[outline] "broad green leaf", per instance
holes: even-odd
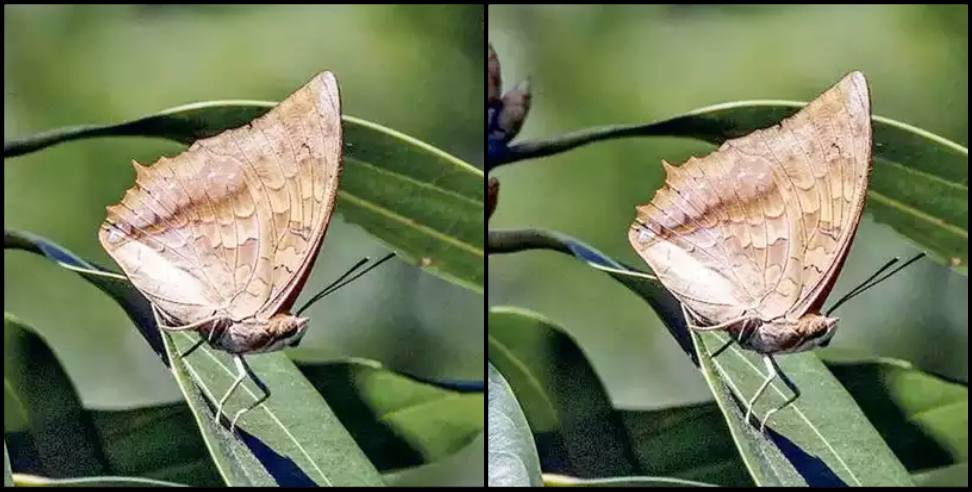
[[[851,398],[812,352],[778,356],[784,372],[803,393],[802,397],[774,415],[769,425],[770,434],[763,436],[744,420],[739,401],[748,401],[764,378],[764,364],[759,355],[733,344],[715,358],[709,357],[729,340],[724,333],[707,333],[700,336],[693,333],[692,338],[697,351],[695,358],[724,414],[740,452],[756,483],[762,485],[835,484],[862,485],[885,484],[911,484],[905,470]],[[625,269],[622,265],[574,239],[561,235],[549,234],[547,248],[567,253],[592,266],[607,272],[656,308],[662,320],[677,339],[684,330],[684,321],[676,310],[677,302],[650,275]],[[787,400],[791,394],[778,377],[756,404],[755,415],[761,417]]]
[[[515,397],[506,381],[492,364],[488,364],[487,373],[488,414],[487,451],[488,486],[542,486],[541,471],[536,449],[529,426]]]
[[[58,479],[18,473],[13,477],[16,484],[23,487],[65,487],[69,488],[88,487],[110,488],[149,487],[186,487],[179,483],[136,477],[110,476],[74,478],[66,478]]]
[[[8,445],[19,472],[34,473],[58,477],[95,475],[106,471],[105,459],[95,445],[96,437],[71,381],[45,342],[31,329],[8,313],[4,313],[4,371],[5,393],[4,405],[5,421],[9,406],[26,421],[23,428],[5,429],[5,441]]]
[[[731,376],[724,381],[724,372],[719,371],[715,363],[702,348],[702,342],[697,335],[693,334],[693,341],[700,350],[696,353],[703,374],[727,423],[740,454],[755,483],[762,486],[805,486],[811,484],[803,476],[772,442],[762,442],[761,438],[744,419],[744,415],[733,399],[733,392],[729,385],[733,381]],[[833,478],[833,473],[824,473],[821,477],[818,473],[816,484],[820,484],[820,479],[824,479],[824,484],[833,486],[844,484]],[[743,396],[742,401],[749,399]]]
[[[913,474],[912,478],[919,487],[968,487],[968,463],[964,462],[953,465],[924,471],[920,473]]]
[[[907,469],[912,471],[945,466],[968,461],[968,385],[953,382],[920,370],[905,361],[887,358],[849,360],[825,356],[825,362],[835,376],[850,393],[872,423]]]
[[[734,442],[719,408],[714,403],[702,403],[650,410],[618,410],[631,448],[637,461],[639,474],[727,486],[752,487],[753,482]]]
[[[4,443],[4,487],[13,487],[14,485],[12,476],[12,472],[10,464],[9,456],[7,450],[6,443]]]
[[[383,369],[376,361],[355,359],[319,363],[297,363],[300,369],[322,393],[335,403],[335,412],[369,457],[381,469],[399,469],[409,466],[428,464],[446,459],[481,434],[483,423],[483,393],[461,393],[447,390]],[[206,445],[195,425],[189,406],[181,402],[122,410],[86,410],[99,441],[95,443],[107,462],[105,473],[115,476],[132,477],[201,486],[216,486],[223,483],[210,458]]]
[[[583,354],[573,341],[552,327],[552,323],[529,311],[507,307],[494,307],[489,311],[488,357],[491,364],[505,376],[522,408],[536,440],[543,470],[547,472],[573,474],[588,477],[631,475],[636,472],[631,454],[623,434],[620,419],[613,410],[604,388]]]
[[[711,487],[714,485],[693,481],[666,477],[634,476],[588,479],[584,479],[561,475],[544,473],[543,478],[545,487],[643,487],[647,488],[660,487]]]
[[[462,393],[446,390],[385,369],[377,362],[364,359],[351,359],[326,362],[297,362],[298,368],[333,405],[334,412],[375,466],[381,470],[398,469],[442,460],[462,448],[483,431],[483,393]],[[192,412],[184,402],[124,410],[90,411],[112,474],[144,477],[200,486],[222,483],[209,460],[205,445],[192,422]],[[216,482],[206,481],[209,477],[215,477]]]
[[[877,221],[887,224],[931,254],[937,260],[966,273],[968,258],[968,148],[927,131],[882,116],[873,116],[873,166],[866,210],[872,213]],[[787,101],[740,101],[701,108],[667,120],[643,125],[624,125],[590,129],[545,142],[524,142],[510,147],[499,163],[553,154],[593,142],[632,136],[673,136],[694,138],[717,144],[775,124],[798,111],[806,103]]]
[[[776,356],[783,373],[800,390],[800,397],[773,415],[767,426],[767,435],[755,435],[755,429],[744,421],[738,407],[729,397],[730,391],[737,401],[749,400],[765,378],[767,371],[760,355],[741,348],[734,343],[717,355],[712,356],[730,340],[726,333],[693,334],[706,379],[724,412],[737,441],[749,444],[740,450],[758,484],[794,485],[803,480],[810,485],[910,485],[911,481],[905,469],[847,392],[813,353],[801,353]],[[754,415],[761,419],[768,411],[784,404],[794,394],[777,377],[754,405]],[[778,467],[781,458],[796,467],[790,469]]]
[[[483,229],[484,225],[484,183],[482,171],[430,145],[380,125],[346,115],[343,119],[345,144],[344,169],[338,194],[337,210],[348,221],[358,225],[395,250],[405,259],[445,279],[478,292],[483,292],[484,270]],[[87,125],[59,129],[4,143],[4,157],[8,158],[39,150],[61,142],[104,136],[136,136],[165,138],[186,144],[243,125],[273,107],[275,103],[260,101],[213,101],[177,107],[138,119],[113,125]]]
[[[586,357],[572,339],[557,325],[533,313],[517,308],[495,307],[490,310],[489,359],[497,368],[502,369],[526,416],[536,439],[543,471],[580,477],[653,476],[726,485],[747,486],[752,485],[718,410],[713,404],[656,410],[618,410],[614,408],[605,390]]]
[[[384,478],[389,487],[426,487],[430,484],[447,484],[453,487],[484,487],[486,483],[486,472],[484,464],[486,460],[486,438],[485,433],[480,433],[469,445],[449,456],[437,461],[414,467],[398,470],[384,474]]]
[[[462,393],[446,390],[385,369],[378,362],[361,359],[353,359],[349,361],[321,363],[297,363],[300,371],[322,395],[326,395],[338,417],[377,468],[381,470],[403,468],[441,460],[465,447],[484,431],[484,393]]]
[[[208,487],[221,486],[223,482],[211,459],[206,445],[194,423],[192,414],[185,402],[181,402],[121,410],[88,410],[99,439],[98,445],[107,462],[107,471],[111,476],[130,477]]]
[[[7,315],[5,326],[5,362],[10,370],[5,372],[4,429],[20,471],[51,477],[114,475],[133,476],[205,486],[222,485],[210,461],[209,456],[184,404],[176,408],[169,406],[132,410],[103,411],[83,409],[67,377],[45,343],[29,327]],[[20,370],[11,366],[20,364],[29,359],[28,381],[19,376]],[[32,378],[42,377],[43,384],[32,383]],[[84,463],[97,460],[97,464]]]
[[[184,394],[223,478],[230,485],[311,485],[328,486],[381,485],[381,477],[324,400],[284,353],[279,352],[247,356],[254,373],[270,388],[272,396],[240,418],[237,431],[231,435],[225,426],[237,411],[255,402],[262,396],[262,392],[247,381],[240,385],[223,407],[223,424],[216,424],[213,419],[216,404],[230,388],[237,373],[232,355],[203,345],[186,357],[179,356],[198,341],[198,337],[181,332],[163,335],[176,380]]]

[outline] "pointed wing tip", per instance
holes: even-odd
[[[321,72],[314,76],[312,80],[314,82],[319,82],[326,86],[331,87],[337,87],[337,81],[336,77],[333,72],[325,70]]]
[[[305,85],[305,88],[310,89],[317,99],[326,100],[339,115],[341,113],[340,90],[336,77],[331,71],[323,71],[319,73]]]
[[[840,86],[852,86],[857,91],[865,93],[863,94],[868,94],[869,88],[865,75],[860,71],[855,70],[845,75],[837,85]]]
[[[866,83],[866,78],[862,71],[855,70],[848,73],[843,79],[849,79],[856,82]]]

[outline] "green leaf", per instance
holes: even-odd
[[[725,414],[747,464],[758,484],[793,485],[805,480],[810,485],[826,484],[869,485],[910,485],[911,481],[905,469],[847,392],[813,353],[808,352],[776,356],[782,372],[800,391],[800,397],[774,414],[768,424],[768,435],[760,436],[743,419],[738,406],[730,401],[729,392],[740,401],[749,400],[765,378],[766,369],[760,355],[733,344],[716,356],[711,355],[731,340],[726,333],[694,334],[704,374]],[[794,394],[777,377],[754,405],[754,414],[760,418],[772,409],[784,404]],[[797,468],[782,468],[778,465],[784,456],[780,452],[785,453],[786,462],[796,464]]]
[[[449,456],[437,461],[384,474],[384,478],[389,487],[427,487],[431,485],[447,485],[453,487],[484,487],[486,483],[486,472],[484,464],[486,460],[486,438],[485,433],[480,433],[464,448]]]
[[[825,357],[828,367],[853,397],[872,423],[907,469],[913,471],[940,467],[968,461],[968,385],[953,382],[915,368],[909,362],[887,358],[849,360]]]
[[[568,476],[544,473],[543,478],[545,487],[644,487],[648,488],[659,487],[711,487],[714,485],[693,481],[666,477],[632,476],[606,478],[588,479],[577,478]]]
[[[194,423],[192,414],[187,404],[181,401],[176,403],[120,410],[88,410],[99,440],[98,444],[107,462],[107,472],[113,476],[131,477],[209,487],[220,486],[224,484],[210,457],[206,444]]]
[[[29,327],[8,315],[5,324],[5,363],[9,370],[5,372],[4,429],[20,471],[47,477],[67,477],[112,474],[179,482],[200,486],[210,486],[223,484],[212,465],[203,442],[189,419],[190,415],[185,405],[129,410],[104,411],[83,409],[69,380],[43,340]],[[14,367],[20,365],[29,360],[25,380],[20,376],[21,370]],[[34,382],[34,378],[42,378],[42,385]]]
[[[637,461],[639,474],[715,484],[722,486],[753,487],[753,481],[746,468],[718,407],[712,403],[702,403],[650,410],[618,410],[629,442]]]
[[[4,487],[13,487],[12,470],[10,464],[9,456],[7,451],[6,442],[4,442]]]
[[[5,387],[4,410],[6,424],[8,409],[17,415],[24,427],[5,428],[5,443],[9,443],[13,459],[19,472],[34,473],[57,477],[95,475],[106,471],[105,459],[94,444],[97,440],[71,381],[46,343],[23,323],[8,313],[4,313],[4,377]]]
[[[967,272],[968,248],[968,148],[927,131],[882,116],[873,116],[873,166],[866,210],[872,213],[877,221],[887,224],[928,252],[931,256],[963,273]],[[786,101],[740,101],[706,107],[663,121],[642,125],[621,125],[584,130],[545,142],[524,142],[510,147],[500,163],[554,154],[593,142],[632,136],[674,136],[694,138],[715,144],[750,133],[757,129],[770,127],[801,109],[806,103]]]
[[[491,364],[505,376],[522,408],[536,440],[543,470],[547,472],[574,474],[587,477],[634,475],[633,457],[627,447],[620,420],[614,411],[603,387],[583,354],[573,341],[552,327],[551,323],[534,313],[510,307],[494,307],[489,311],[488,357]]]
[[[517,401],[505,379],[491,364],[487,366],[488,398],[488,458],[487,462],[488,476],[488,486],[542,486],[542,481],[539,461],[530,429]]]
[[[348,221],[358,225],[395,250],[405,259],[445,279],[478,292],[483,292],[484,272],[483,231],[484,223],[484,183],[482,171],[432,146],[380,125],[346,115],[343,119],[345,144],[344,169],[338,194],[337,210]],[[138,119],[113,125],[87,125],[59,129],[4,143],[4,157],[12,157],[39,150],[61,142],[104,136],[136,136],[165,138],[186,144],[245,124],[274,106],[273,102],[253,101],[213,101],[177,107]]]
[[[557,325],[533,313],[517,308],[495,307],[490,310],[489,360],[505,373],[536,438],[543,471],[588,478],[643,475],[738,486],[752,486],[718,409],[709,404],[648,411],[614,409],[606,392],[586,357],[571,338]]]
[[[238,432],[230,434],[226,428],[213,422],[214,406],[230,388],[236,375],[233,355],[203,345],[186,357],[178,356],[198,341],[197,337],[181,332],[163,335],[176,380],[186,398],[216,464],[228,485],[318,485],[325,486],[382,485],[379,474],[323,399],[285,354],[278,352],[254,355],[248,358],[254,372],[274,394],[240,419]],[[244,381],[223,407],[224,421],[229,422],[228,417],[258,400],[263,392],[252,387],[252,381]]]
[[[326,395],[339,419],[379,470],[387,470],[414,466],[441,460],[465,447],[483,432],[484,412],[484,393],[463,393],[443,389],[385,369],[378,362],[360,359],[323,363],[297,363],[300,371],[322,395]]]
[[[913,479],[918,486],[923,487],[968,487],[968,463],[964,462],[953,465],[924,471],[920,473],[913,474]]]
[[[106,488],[125,487],[186,487],[183,484],[158,480],[136,477],[108,476],[58,479],[22,474],[18,474],[13,478],[17,484],[24,487],[66,487],[70,488],[85,487],[102,487]]]
[[[381,470],[396,469],[429,463],[446,458],[466,445],[483,431],[483,393],[462,393],[442,389],[387,370],[374,360],[352,359],[327,362],[297,363],[299,369],[321,394],[327,395],[337,416],[369,458]],[[126,410],[90,411],[101,440],[101,447],[109,462],[109,471],[115,475],[137,476],[189,484],[196,486],[222,483],[208,458],[205,445],[192,422],[193,414],[184,402]],[[202,481],[202,477],[214,477],[215,481]]]

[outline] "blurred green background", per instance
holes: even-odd
[[[4,139],[20,137],[60,126],[123,121],[189,102],[232,98],[281,100],[322,70],[331,70],[339,77],[345,113],[385,125],[443,149],[481,168],[483,159],[484,6],[4,6]],[[448,283],[400,261],[392,261],[311,308],[311,329],[292,357],[364,357],[378,360],[389,367],[432,378],[484,379],[482,296]],[[4,309],[20,317],[44,335],[71,376],[87,407],[119,408],[179,399],[180,395],[172,379],[117,305],[86,282],[37,256],[21,252],[6,252],[4,259]],[[181,151],[183,146],[153,139],[111,138],[68,143],[4,163],[4,225],[38,233],[97,263],[117,268],[98,243],[96,233],[106,206],[117,202],[133,181],[130,159],[146,164]],[[299,304],[362,257],[384,254],[384,248],[357,226],[345,223],[337,214]],[[482,483],[482,442],[478,458],[467,455],[460,467],[467,482]]]
[[[596,125],[653,122],[707,105],[738,100],[761,99],[811,100],[852,70],[861,70],[869,79],[874,114],[895,118],[968,146],[968,6],[490,6],[487,34],[501,61],[504,89],[530,76],[533,106],[518,140],[545,138]],[[647,305],[609,277],[563,255],[545,251],[490,256],[488,304],[521,306],[540,312],[568,330],[588,356],[617,407],[646,409],[711,399],[705,382]],[[501,182],[499,205],[490,222],[490,228],[547,228],[565,232],[632,266],[645,266],[628,244],[626,231],[634,217],[634,206],[649,202],[662,180],[661,159],[675,163],[713,151],[712,145],[686,139],[638,138],[603,142],[547,158],[501,167],[491,174]],[[968,278],[926,259],[845,305],[837,312],[842,324],[829,350],[906,358],[922,368],[968,381]],[[828,306],[893,256],[914,254],[917,250],[908,241],[866,214]]]

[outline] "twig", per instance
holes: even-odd
[[[520,229],[516,230],[489,230],[487,241],[487,254],[502,254],[534,249],[548,249],[572,255],[573,253],[564,241],[554,233],[533,229]]]

